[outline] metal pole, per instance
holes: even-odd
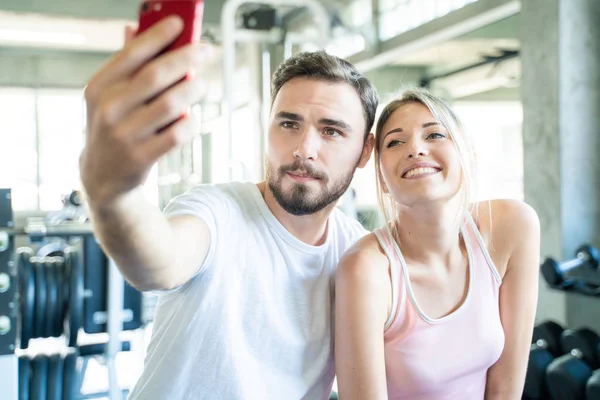
[[[228,168],[230,181],[234,179],[232,158],[233,152],[232,114],[235,107],[233,97],[233,92],[235,69],[236,51],[235,47],[236,41],[236,13],[240,5],[249,2],[246,0],[227,0],[223,7],[221,18],[221,22],[223,41],[223,68],[224,78],[223,117],[227,134],[228,148],[228,159],[229,163]],[[323,5],[316,0],[263,0],[259,3],[276,6],[278,5],[305,6],[313,13],[315,25],[319,28],[320,32],[319,36],[322,48],[329,37],[329,17],[327,12]]]
[[[116,265],[113,260],[109,258],[108,271],[108,289],[107,294],[108,298],[107,311],[107,331],[109,339],[106,348],[106,363],[108,368],[109,388],[108,393],[111,400],[122,400],[122,391],[119,389],[116,371],[116,355],[121,349],[120,334],[123,324],[123,296],[124,280]]]

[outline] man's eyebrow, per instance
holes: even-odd
[[[328,118],[323,118],[319,120],[319,123],[323,125],[327,125],[337,127],[347,132],[351,133],[353,131],[352,130],[351,126],[347,123],[341,120],[332,119]]]
[[[285,119],[294,121],[298,122],[302,122],[304,120],[302,116],[298,114],[290,112],[283,111],[279,111],[275,116],[276,119]]]

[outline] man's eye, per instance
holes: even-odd
[[[340,131],[337,130],[332,128],[325,128],[324,130],[324,134],[327,136],[337,136],[341,135]]]
[[[294,122],[286,121],[285,121],[281,123],[280,126],[286,129],[294,129],[296,125]]]

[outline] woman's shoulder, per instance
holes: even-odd
[[[512,248],[526,237],[539,231],[540,222],[536,211],[528,204],[523,201],[512,199],[493,199],[495,200],[484,201],[476,203],[473,214],[477,226],[485,242],[489,244],[488,248],[499,250]]]
[[[350,279],[354,281],[368,283],[367,281],[374,283],[373,280],[377,281],[382,276],[386,278],[388,275],[389,261],[375,234],[371,232],[360,239],[344,253],[340,261],[338,266],[336,275],[345,279]]]
[[[496,229],[501,229],[510,232],[518,232],[532,224],[539,224],[539,219],[536,211],[528,204],[523,201],[512,199],[493,199],[495,200],[484,201],[476,203],[476,212],[478,224],[490,230],[496,231]]]

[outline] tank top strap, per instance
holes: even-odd
[[[466,232],[469,236],[473,252],[475,253],[476,258],[480,260],[488,266],[489,270],[493,276],[498,285],[502,285],[502,278],[494,264],[479,230],[471,214],[468,214],[467,220],[464,225]]]
[[[373,231],[377,238],[380,245],[384,251],[390,263],[391,287],[392,293],[390,313],[384,327],[384,332],[390,328],[394,320],[398,310],[399,296],[400,287],[401,263],[397,253],[393,244],[394,243],[394,239],[388,226],[386,224],[384,227],[377,228]]]

